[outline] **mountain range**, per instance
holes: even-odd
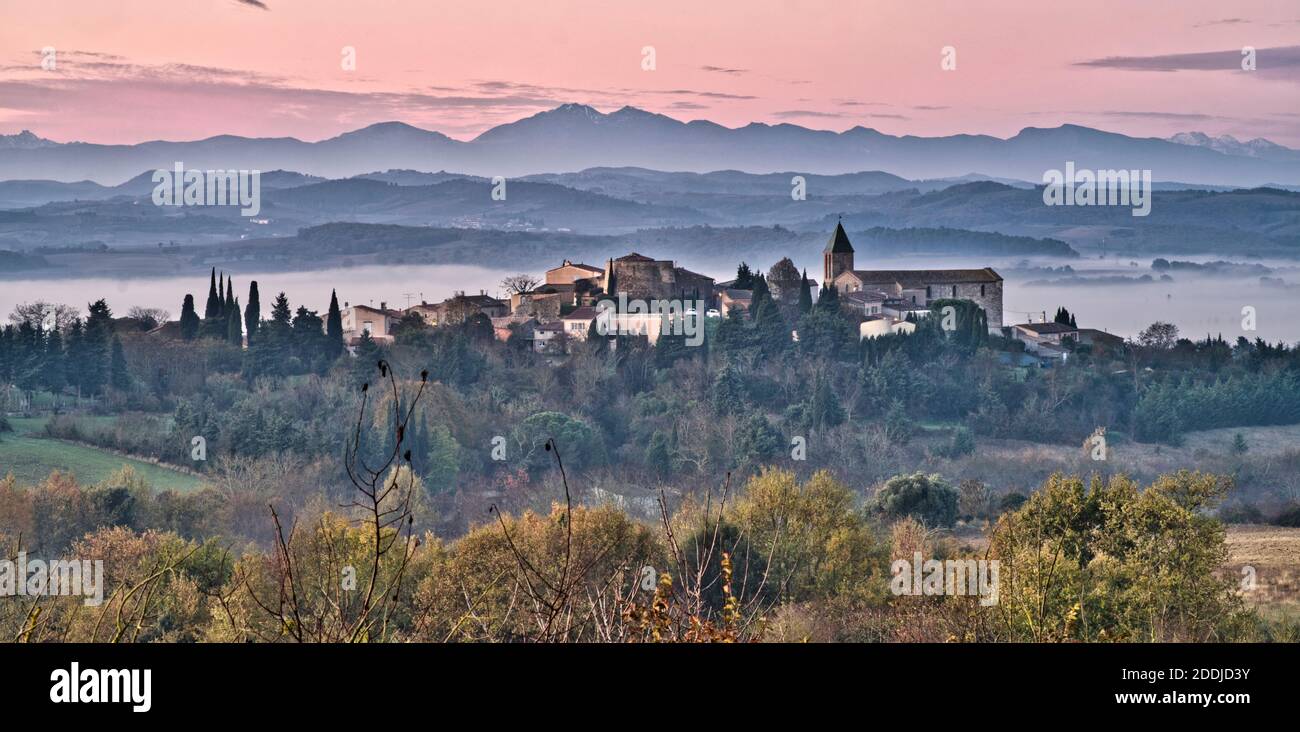
[[[50,142],[28,131],[0,138],[0,180],[45,180],[118,185],[145,170],[170,167],[179,160],[188,168],[286,170],[328,178],[343,178],[386,169],[409,169],[422,172],[453,170],[487,178],[572,173],[598,167],[633,167],[699,173],[734,170],[758,174],[836,175],[875,170],[908,179],[943,179],[971,175],[1039,182],[1046,170],[1061,169],[1071,160],[1077,169],[1150,169],[1154,180],[1225,186],[1300,185],[1300,152],[1258,139],[1243,143],[1229,137],[1210,138],[1200,133],[1185,133],[1172,139],[1138,138],[1071,124],[1050,128],[1029,127],[1008,138],[963,134],[941,137],[894,136],[859,126],[840,132],[808,129],[797,125],[753,123],[732,129],[707,120],[682,121],[629,106],[606,114],[586,105],[568,104],[495,127],[466,142],[399,122],[380,123],[313,143],[293,138],[254,138],[226,135],[188,142],[153,141],[130,145]]]

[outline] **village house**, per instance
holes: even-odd
[[[537,324],[533,329],[533,349],[538,353],[564,353],[567,339],[563,323],[556,321]]]
[[[537,319],[525,314],[513,314],[505,316],[490,318],[496,340],[507,341],[513,333],[518,332],[531,344],[533,329],[540,323]]]
[[[863,316],[878,316],[884,314],[883,308],[886,302],[890,300],[889,296],[882,291],[874,290],[860,290],[844,294],[840,300],[842,308]]]
[[[586,280],[595,285],[599,285],[604,275],[604,269],[582,263],[575,263],[567,259],[561,265],[546,271],[545,276],[545,284],[552,285],[574,285],[581,280]]]
[[[733,309],[738,309],[741,315],[747,314],[752,302],[752,290],[724,288],[718,292],[718,307],[723,317],[728,317]]]
[[[360,342],[363,333],[369,333],[373,340],[383,343],[391,343],[393,339],[392,330],[403,314],[400,311],[387,309],[387,302],[381,302],[379,308],[363,305],[351,306],[347,302],[341,312],[344,340],[347,345],[353,346]]]
[[[565,333],[570,340],[586,341],[590,327],[597,317],[597,310],[590,306],[584,306],[574,310],[560,318]]]

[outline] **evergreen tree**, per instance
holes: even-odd
[[[748,264],[742,261],[738,267],[736,279],[734,285],[734,289],[748,290],[752,290],[754,286],[753,274],[751,269]]]
[[[798,305],[800,313],[807,313],[811,311],[813,306],[810,283],[807,277],[806,268],[801,275],[800,291]]]
[[[653,434],[645,456],[645,463],[648,470],[656,477],[662,479],[667,477],[671,471],[671,456],[668,437],[662,430],[656,430]]]
[[[273,303],[270,324],[272,328],[277,329],[284,333],[288,332],[291,325],[292,317],[292,313],[289,302],[285,293],[281,292],[277,296]]]
[[[225,314],[226,305],[224,301],[224,273],[220,279],[215,279],[215,269],[214,278],[211,283],[202,329],[204,337],[223,339],[227,338],[228,324]]]
[[[30,394],[43,387],[41,372],[44,358],[42,339],[39,332],[28,319],[19,324],[13,344],[14,349],[13,362],[13,383],[21,390]]]
[[[226,289],[224,273],[220,273],[218,277],[217,291],[218,293],[218,310],[216,316],[222,319],[223,323],[227,320],[228,302],[226,295]]]
[[[81,370],[85,352],[84,328],[80,317],[76,317],[69,326],[67,338],[65,340],[65,349],[66,359],[65,378],[69,386],[78,389],[79,393],[85,391]]]
[[[42,378],[46,389],[56,394],[62,390],[67,383],[66,374],[66,362],[62,336],[57,326],[45,337],[42,374]]]
[[[763,275],[760,273],[753,276],[753,285],[749,313],[752,319],[756,315],[763,301],[770,298],[770,292],[766,280]]]
[[[130,389],[131,381],[122,345],[120,339],[114,334],[111,343],[111,356],[110,373],[112,386],[116,389],[124,391]]]
[[[816,306],[818,309],[833,313],[839,311],[839,295],[838,291],[834,286],[824,285],[820,290]]]
[[[227,340],[233,345],[238,346],[242,346],[242,337],[241,320],[239,304],[237,299],[233,299],[228,302],[229,308],[229,313],[227,327]]]
[[[260,324],[261,317],[260,310],[260,300],[257,282],[252,280],[249,289],[249,299],[243,315],[247,342],[251,348]]]
[[[735,414],[743,411],[748,400],[748,395],[743,377],[731,363],[726,363],[718,372],[712,384],[712,398],[714,410],[721,414]]]
[[[336,291],[332,290],[330,303],[327,315],[326,329],[328,357],[332,360],[338,358],[343,352],[345,348],[341,312],[336,295]]]
[[[812,428],[818,430],[828,427],[833,427],[843,422],[845,414],[827,379],[823,374],[819,374],[817,378],[808,410],[809,423]]]
[[[12,383],[15,329],[13,325],[0,328],[0,384]]]
[[[215,267],[211,271],[210,288],[205,308],[204,321],[210,320],[218,316],[220,312],[220,301],[217,292],[217,285]]]
[[[303,364],[310,365],[316,363],[327,356],[327,351],[322,321],[315,311],[311,311],[300,305],[291,323],[291,328],[294,352]]]
[[[105,300],[101,299],[89,305],[89,312],[82,339],[82,351],[75,364],[80,376],[79,380],[86,394],[97,394],[101,392],[110,374],[110,342],[113,336],[112,313]]]
[[[784,351],[791,345],[791,331],[773,298],[767,295],[760,300],[754,315],[754,331],[757,344],[764,354],[770,356],[778,354]]]
[[[183,303],[180,319],[180,330],[182,337],[186,340],[192,340],[197,337],[200,326],[200,321],[195,311],[194,297],[190,294],[186,294]]]

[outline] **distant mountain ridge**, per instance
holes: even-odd
[[[1211,149],[1224,154],[1230,155],[1260,158],[1281,161],[1300,161],[1300,151],[1283,146],[1263,138],[1256,138],[1243,142],[1230,135],[1221,135],[1214,138],[1201,132],[1186,132],[1176,134],[1168,138],[1171,142]]]
[[[134,145],[50,142],[28,132],[0,138],[0,180],[35,179],[117,184],[147,169],[170,168],[177,160],[192,168],[287,170],[329,178],[343,178],[385,169],[450,170],[481,177],[563,174],[601,167],[634,167],[698,173],[731,170],[760,174],[794,171],[809,175],[832,175],[876,170],[909,179],[939,179],[970,175],[1039,182],[1045,170],[1062,169],[1068,160],[1078,169],[1120,168],[1153,170],[1153,180],[1238,186],[1300,185],[1300,160],[1285,155],[1293,151],[1258,140],[1232,145],[1226,140],[1208,145],[1151,138],[1137,138],[1070,124],[1052,128],[1026,128],[1006,140],[981,134],[938,137],[894,136],[860,126],[841,132],[808,129],[797,125],[753,123],[733,129],[705,120],[685,122],[628,106],[607,114],[586,105],[568,104],[490,129],[467,142],[398,122],[379,123],[313,143],[291,138],[249,138],[225,135],[189,142],[152,141]]]

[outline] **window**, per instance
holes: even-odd
[[[372,325],[373,325],[372,321],[363,321],[363,332],[369,334],[372,332]]]
[[[956,298],[957,294],[957,289],[956,285],[952,285],[952,297]]]
[[[926,290],[926,295],[927,301],[933,297],[932,292],[932,287],[927,285]],[[915,302],[915,298],[913,296],[913,302]]]
[[[985,297],[985,285],[982,284],[980,287],[980,293],[981,297]]]

